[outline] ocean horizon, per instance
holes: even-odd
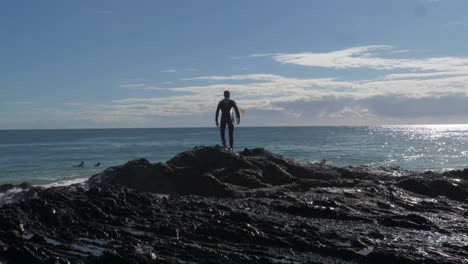
[[[133,159],[145,158],[152,162],[164,162],[179,153],[197,146],[220,144],[219,130],[215,127],[193,127],[189,128],[100,128],[78,129],[34,129],[0,130],[0,183],[18,183],[26,181],[37,185],[66,184],[80,182],[108,167],[119,165]],[[314,162],[324,160],[329,164],[335,166],[398,166],[404,169],[419,171],[442,171],[466,168],[468,152],[468,125],[460,124],[448,125],[396,125],[374,126],[309,126],[235,127],[235,151],[251,148],[260,147],[301,162]],[[86,166],[79,168],[75,168],[82,160]],[[100,161],[101,166],[93,167]]]

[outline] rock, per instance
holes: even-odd
[[[468,188],[461,184],[456,184],[443,179],[434,180],[430,181],[419,179],[406,179],[397,183],[396,186],[409,191],[422,195],[430,197],[445,196],[451,199],[463,202],[466,202],[468,198]]]
[[[0,185],[0,192],[5,192],[15,187],[13,184],[2,184],[4,185]]]
[[[460,184],[457,184],[440,179],[438,180],[434,180],[429,182],[428,184],[430,188],[432,188],[433,192],[437,194],[438,195],[442,195],[447,197],[451,199],[463,202],[467,201],[468,197],[468,191],[466,187]]]
[[[394,216],[384,217],[384,218],[380,220],[380,223],[385,226],[406,228],[420,230],[430,230],[434,228],[435,228],[434,224],[428,220],[426,218],[419,215],[413,214],[407,214],[409,215],[401,216]]]
[[[22,189],[28,189],[32,187],[33,186],[29,183],[25,182],[22,183],[17,186]]]
[[[182,153],[165,163],[152,163],[144,159],[130,161],[123,165],[110,168],[90,178],[86,185],[48,188],[5,186],[7,190],[15,187],[25,189],[7,203],[0,204],[0,263],[311,263],[463,263],[466,258],[466,246],[463,239],[445,239],[466,229],[467,205],[466,182],[448,174],[407,172],[397,168],[371,168],[366,166],[337,168],[324,164],[301,164],[260,148],[248,149],[235,153],[219,147],[198,147]]]
[[[280,185],[290,183],[294,181],[295,177],[294,177],[279,166],[273,163],[269,164],[263,168],[262,174],[262,178],[263,182],[268,183],[274,185]]]
[[[267,187],[269,185],[264,182],[261,181],[262,177],[260,174],[254,171],[248,170],[240,170],[236,171],[232,171],[226,172],[219,176],[217,178],[223,182],[239,186],[246,187],[250,189],[261,188]]]
[[[463,179],[468,180],[468,168],[466,168],[462,170],[455,170],[444,172],[443,175],[451,177],[458,177]]]
[[[197,147],[192,150],[180,153],[168,161],[167,160],[167,164],[172,165],[178,167],[185,167],[196,168],[201,170],[208,171],[216,169],[229,167],[229,163],[240,163],[241,158],[235,153],[231,151],[226,148],[218,147]]]
[[[292,183],[296,178],[319,179],[329,180],[337,177],[338,173],[325,166],[315,167],[306,167],[285,158],[262,149],[245,150],[237,154],[220,147],[197,147],[191,150],[180,153],[166,163],[152,164],[148,161],[143,159],[131,161],[122,166],[110,168],[100,174],[93,176],[87,183],[92,188],[118,184],[142,191],[171,194],[191,194],[221,196],[238,191],[243,190],[229,187],[225,183],[240,187],[255,188],[262,188],[272,185],[283,185]],[[213,190],[209,190],[199,184],[207,174],[204,173],[209,173],[221,181],[210,180]]]
[[[404,179],[406,180],[399,181],[396,185],[396,186],[414,193],[431,197],[433,197],[437,195],[431,187],[421,180],[417,179]]]
[[[24,182],[18,185],[8,184],[6,184],[0,185],[0,193],[9,191],[10,190],[14,188],[18,188],[23,189],[23,190],[28,189],[32,187],[32,185],[26,182]]]

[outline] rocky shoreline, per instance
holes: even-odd
[[[1,185],[0,192],[3,196],[0,212],[0,263],[283,263],[466,263],[468,256],[468,190],[467,186],[468,170],[442,173],[419,173],[392,168],[353,167],[337,168],[321,163],[301,164],[262,149],[246,149],[236,154],[219,147],[198,147],[177,155],[165,163],[151,163],[143,159],[130,161],[124,165],[110,168],[90,178],[85,184],[45,189],[24,184],[20,186]]]

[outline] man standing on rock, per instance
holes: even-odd
[[[229,142],[231,150],[233,149],[233,136],[234,130],[233,119],[231,116],[231,109],[234,108],[236,121],[237,125],[239,124],[240,120],[240,114],[237,106],[235,101],[230,99],[230,92],[226,90],[224,93],[224,99],[219,102],[216,111],[216,115],[215,119],[217,128],[219,127],[218,118],[220,109],[221,111],[221,123],[220,130],[222,143],[224,147],[226,147],[225,132],[226,125],[228,125],[229,133]]]

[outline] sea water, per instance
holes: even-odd
[[[0,183],[18,183],[26,181],[38,185],[56,185],[80,182],[110,166],[120,165],[131,159],[145,158],[152,162],[164,162],[180,152],[202,145],[212,146],[220,143],[219,129],[214,128],[160,128],[156,129],[87,129],[65,130],[0,130]],[[302,162],[310,162],[324,160],[329,164],[336,166],[359,165],[382,166],[400,166],[401,168],[422,171],[428,170],[441,171],[468,167],[468,125],[423,125],[415,126],[328,127],[235,127],[235,151],[247,148],[261,147]],[[84,160],[85,166],[80,168],[74,166]],[[98,161],[103,165],[99,167],[93,167]]]

